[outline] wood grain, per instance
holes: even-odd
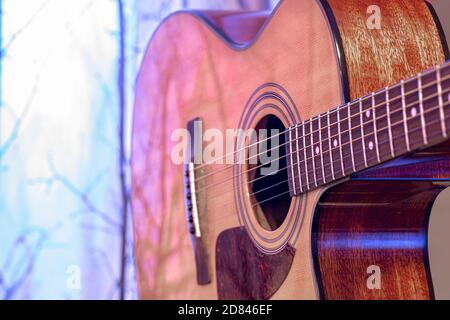
[[[432,203],[444,187],[434,185],[430,182],[403,182],[399,181],[381,182],[351,181],[336,187],[326,193],[318,206],[319,213],[312,232],[315,239],[316,262],[321,279],[321,291],[323,299],[429,299],[433,297],[432,287],[428,282],[430,276],[428,263],[427,238],[428,221]],[[373,265],[380,266],[381,289],[371,289],[367,287],[368,267]]]
[[[205,299],[218,298],[218,280],[215,268],[217,260],[216,249],[218,236],[226,230],[243,227],[235,201],[232,166],[221,164],[206,165],[204,174],[219,172],[206,178],[206,218],[201,223],[208,227],[206,249],[212,265],[211,284],[201,286],[197,285],[195,261],[185,216],[183,192],[183,166],[172,161],[171,152],[175,144],[170,137],[176,129],[185,128],[188,121],[200,116],[206,129],[216,128],[220,131],[237,128],[246,104],[257,88],[264,84],[275,83],[286,91],[295,103],[299,119],[307,119],[343,103],[343,80],[334,36],[320,2],[313,0],[284,0],[270,17],[224,13],[198,14],[181,13],[173,15],[164,22],[153,37],[146,52],[137,81],[133,126],[132,157],[132,203],[137,277],[140,297],[146,299]],[[401,298],[406,297],[429,298],[422,249],[365,250],[356,237],[351,242],[352,246],[346,247],[339,235],[370,235],[371,226],[379,226],[375,231],[396,236],[423,236],[419,224],[425,220],[425,207],[438,190],[428,184],[414,185],[415,194],[409,193],[410,184],[398,184],[397,200],[414,199],[410,204],[411,216],[397,205],[376,212],[372,217],[366,213],[375,211],[373,206],[358,207],[360,199],[377,203],[389,196],[382,193],[384,185],[363,185],[356,182],[344,183],[330,190],[317,215],[316,238],[322,240],[319,244],[320,268],[314,270],[311,229],[316,206],[325,189],[318,189],[304,195],[291,203],[303,203],[300,211],[290,210],[285,221],[301,216],[302,222],[289,244],[295,251],[290,270],[280,288],[271,297],[275,299],[317,299],[321,287],[327,298]],[[366,7],[374,1],[352,0],[329,0],[341,34],[348,79],[350,97],[355,98],[398,81],[443,61],[442,47],[433,21],[423,0],[380,0],[375,2],[381,6],[383,14],[382,30],[366,30]],[[361,271],[363,265],[375,258],[383,266],[392,290],[366,294],[360,284],[351,281],[335,285],[331,281],[339,281],[341,266],[349,273],[344,278]],[[237,19],[235,24],[250,28],[240,36],[237,28],[229,27],[225,19]],[[405,280],[417,290],[415,297],[411,286],[403,287],[402,269],[414,280]],[[268,237],[281,232],[268,230],[260,226],[256,232]],[[243,209],[256,225],[256,213],[248,206]],[[352,256],[352,247],[358,248],[355,263],[347,263]],[[271,291],[263,290],[251,297],[266,297]],[[347,206],[335,205],[331,200],[341,199]],[[364,213],[354,226],[352,218],[357,220],[360,207]],[[267,114],[262,112],[253,119],[255,123]],[[325,281],[316,283],[316,275]],[[219,23],[220,27],[214,27],[211,22]],[[293,125],[290,119],[284,125]],[[366,195],[361,188],[367,186]]]
[[[426,230],[430,205],[442,189],[429,182],[381,181],[376,180],[428,179],[449,178],[448,166],[450,162],[449,154],[444,144],[356,174],[353,178],[364,179],[375,181],[350,181],[329,189],[317,208],[314,230],[317,274],[322,298],[329,299],[429,299],[433,297],[428,278],[426,250]],[[431,67],[444,62],[444,52],[435,23],[425,2],[418,0],[408,1],[328,0],[339,27],[347,69],[350,99],[354,99],[412,76]],[[366,285],[368,275],[366,271],[369,265],[380,265],[382,274],[382,288],[378,290],[369,290]],[[366,26],[368,6],[375,4],[381,8],[382,26],[380,30],[369,30]],[[402,246],[403,243],[415,244],[412,246]]]
[[[432,16],[424,0],[344,0],[327,0],[334,14],[342,39],[347,68],[350,96],[352,100],[382,88],[399,82],[403,79],[409,78],[420,72],[445,62],[444,52],[439,34]],[[377,5],[381,10],[381,29],[369,29],[366,24],[369,17],[367,10],[371,5]]]
[[[296,103],[300,117],[306,119],[341,103],[341,89],[336,52],[326,19],[318,2],[314,0],[288,0],[282,2],[259,34],[257,40],[247,47],[235,47],[195,14],[180,13],[172,16],[163,23],[149,44],[137,81],[133,128],[132,157],[132,201],[137,277],[140,297],[146,299],[194,299],[217,298],[217,280],[214,268],[211,285],[197,286],[194,257],[186,223],[183,200],[183,167],[171,161],[170,154],[174,143],[170,138],[175,129],[184,128],[189,120],[199,117],[203,120],[204,129],[215,128],[223,132],[229,128],[237,128],[245,106],[254,91],[265,83],[276,83],[285,89]],[[214,171],[222,171],[204,180],[209,186],[226,179],[226,183],[207,188],[207,221],[203,221],[208,229],[208,250],[212,265],[216,262],[216,241],[221,231],[240,226],[233,191],[232,168],[219,163],[205,167],[205,175]],[[313,299],[317,297],[312,259],[310,252],[311,243],[310,230],[313,209],[317,198],[314,193],[305,198],[302,210],[303,223],[298,225],[299,236],[289,244],[298,249],[291,268],[283,287],[275,293],[274,298],[294,298]],[[259,232],[268,236],[273,234],[261,227]],[[286,219],[290,220],[297,211],[291,210]]]

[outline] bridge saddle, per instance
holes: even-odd
[[[195,167],[194,163],[191,162],[185,165],[185,193],[186,211],[188,220],[188,224],[189,232],[197,238],[201,238],[201,231],[199,219],[196,189]]]

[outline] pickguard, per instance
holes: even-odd
[[[218,237],[216,245],[216,269],[218,297],[225,300],[259,300],[268,299],[280,288],[287,276],[291,268],[295,253],[295,249],[288,244],[284,249],[277,253],[268,255],[261,252],[254,244],[244,228],[240,227],[223,231]]]

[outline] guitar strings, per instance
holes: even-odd
[[[337,112],[340,108],[353,104],[360,103],[373,99],[373,96],[389,89],[392,89],[403,86],[413,81],[417,81],[419,77],[420,78],[430,74],[435,71],[436,73],[440,73],[448,67],[450,67],[450,63],[443,66],[437,66],[433,68],[427,70],[421,73],[417,74],[416,78],[411,78],[396,84],[389,87],[389,86],[379,90],[343,105],[334,108],[328,111],[327,113]],[[260,143],[269,140],[273,138],[284,134],[289,131],[297,128],[304,123],[308,122],[310,119],[304,122],[296,124],[277,134],[265,139],[259,141],[250,145],[237,150],[227,154],[219,158],[209,162],[200,165],[194,170],[198,170],[208,165],[213,164],[230,156],[234,156],[235,154],[244,150],[247,148],[255,146]],[[406,95],[420,91],[440,82],[450,79],[450,76],[447,76],[426,85],[426,86],[404,93]],[[394,98],[385,102],[389,103],[398,98],[399,97]],[[383,103],[371,107],[374,108],[383,105]],[[360,115],[358,113],[352,116]],[[314,132],[310,133],[313,134]]]
[[[354,158],[354,154],[349,153],[343,157],[341,161],[338,159],[329,162],[332,165],[341,162],[349,158]],[[414,132],[422,129],[422,127],[417,127],[407,131],[409,135]],[[439,105],[431,108],[424,113],[431,112],[438,110],[440,107]],[[366,138],[375,133],[371,133],[371,134],[360,137],[352,141],[355,142]],[[447,116],[444,120],[440,119],[429,122],[430,125],[441,122],[441,121],[445,121],[448,117]],[[403,132],[391,138],[394,140],[400,137],[404,137],[405,133]],[[378,145],[382,145],[390,141],[389,136],[388,139],[381,141]],[[314,174],[315,170],[309,170],[304,173],[308,175]],[[391,127],[401,124],[404,124],[402,120],[391,125]],[[380,129],[378,131],[389,129],[389,127],[387,126]],[[330,153],[334,150],[339,149],[339,146],[333,149],[327,151]],[[355,163],[355,167],[356,167],[364,163],[366,162]],[[314,161],[313,158],[317,156],[313,156],[306,159],[306,160],[310,160]],[[366,151],[362,149],[356,154],[360,154]],[[405,120],[408,121],[416,117],[410,117]],[[374,158],[366,159],[368,162],[377,158]],[[350,141],[348,142],[341,145],[347,145],[351,143]],[[279,170],[283,170],[289,168],[287,166]],[[332,175],[328,175],[324,178],[332,177]],[[446,104],[443,106],[449,106],[450,104]],[[326,183],[326,178],[323,182]],[[305,161],[301,160],[300,163]],[[250,184],[253,181],[249,181]]]
[[[264,200],[256,203],[252,205],[252,208],[269,201],[287,194],[291,192],[289,191],[285,192],[284,192]],[[436,120],[429,123],[436,123],[440,122],[440,120]],[[413,130],[413,132],[419,130],[421,130],[421,128],[417,128]],[[329,174],[325,176],[324,179],[332,176]],[[354,164],[359,166],[365,162],[361,162],[357,164]],[[394,137],[396,138],[400,137],[403,135],[398,135]],[[449,117],[446,117],[445,120],[450,119],[450,115]],[[289,181],[291,179],[287,179],[285,182]],[[342,178],[346,177],[345,174]],[[448,107],[450,104],[447,104]],[[372,158],[371,160],[373,160]]]
[[[411,78],[391,86],[380,89],[372,94],[378,94],[383,92],[383,90],[396,88],[397,87],[410,83],[410,82],[418,80],[418,78],[425,76],[432,73],[433,71],[440,72],[444,69],[450,66],[450,64],[443,66],[438,66],[429,69],[417,75],[417,78]],[[284,134],[288,131],[298,127],[303,123],[299,123],[277,134],[253,144],[242,148],[235,151],[227,154],[222,157],[198,166],[197,169],[199,169],[205,166],[224,159],[241,151],[248,147],[251,147],[263,141],[266,141],[274,137]],[[363,102],[373,98],[371,93],[358,99],[352,101],[346,104],[336,107],[329,111],[337,110],[343,107],[355,103],[356,101]],[[421,89],[419,88],[405,93],[404,95],[417,92]],[[422,88],[422,90],[434,84],[438,83],[438,80]],[[447,80],[448,76],[444,78],[440,79],[441,82]],[[375,108],[383,104],[379,104],[374,106]],[[394,98],[388,101],[388,103],[397,98]]]
[[[273,196],[272,196],[256,203],[252,205],[252,208],[269,201],[287,194],[291,192],[290,191],[286,191]],[[280,184],[288,182],[292,180],[292,178],[289,178],[285,180],[274,185],[272,185],[266,188],[253,193],[249,193],[249,197],[253,196],[261,192],[266,191]],[[230,192],[233,192],[242,188],[243,186],[241,188],[241,186],[237,188],[233,188],[224,193],[222,192],[220,195],[221,196]],[[230,201],[217,204],[217,205],[224,206],[234,203],[234,199]],[[351,176],[351,174],[347,175],[345,175],[341,177],[336,180],[337,181],[340,179]],[[219,195],[214,195],[216,196],[208,197],[210,201],[211,200],[218,197]],[[413,132],[417,131],[422,129],[421,128],[415,128],[415,129],[411,131]],[[394,139],[402,136],[402,134],[401,134],[394,136]],[[430,122],[431,124],[440,122],[440,120],[435,120],[437,121]],[[332,177],[332,175],[328,174],[324,178]],[[444,119],[446,120],[450,119],[450,115]],[[356,165],[360,165],[364,163],[363,162],[360,162]],[[377,158],[372,158],[369,160],[373,160]],[[445,104],[449,107],[450,104]],[[384,142],[388,141],[389,140],[385,140]],[[337,162],[339,161],[335,161],[333,162]]]
[[[294,152],[287,153],[283,156],[277,158],[265,163],[249,169],[245,171],[240,173],[241,174],[244,174],[248,172],[253,171],[259,168],[264,167],[273,162],[280,160],[303,150],[311,148],[312,149],[315,143],[307,147],[304,147]],[[358,141],[371,136],[371,133],[341,144],[335,147],[330,149],[329,152],[341,148],[344,146],[352,144]],[[417,117],[421,114],[417,114],[416,116],[408,117],[407,118],[382,128],[377,128],[378,132],[379,131],[385,130],[404,123]],[[226,179],[203,187],[198,189],[198,191],[219,185],[235,178],[240,175],[236,174]],[[350,128],[328,138],[331,141],[332,138],[337,137],[352,130],[364,128],[364,122],[358,126]],[[397,111],[393,111],[379,117],[376,117],[369,121],[376,121],[381,119],[385,117],[391,116],[393,112],[399,112]],[[442,107],[438,105],[427,109],[424,114],[435,111]],[[438,97],[441,94],[435,94],[422,99],[422,102]],[[308,160],[313,160],[316,156],[312,156],[302,160],[297,164],[299,164]],[[415,101],[410,104],[404,106],[407,108],[417,103],[421,99]],[[303,137],[287,142],[289,143],[301,140]],[[284,143],[277,147],[278,148],[283,146],[288,143]],[[194,181],[196,182],[200,181],[202,177],[201,177],[197,179]],[[308,171],[308,174],[315,171],[314,169]],[[225,170],[217,171],[212,172],[214,173],[226,171]],[[321,145],[324,140],[322,140],[317,142]],[[288,168],[288,166],[278,169],[281,170]],[[214,174],[208,174],[204,176],[210,176]],[[309,135],[305,135],[305,139]],[[441,119],[438,121],[442,121]],[[375,132],[373,133],[375,136]]]
[[[208,186],[208,187],[212,187],[224,183],[233,179],[234,178],[239,176],[240,174],[237,174],[230,178],[218,182]],[[256,169],[263,166],[267,165],[267,163],[251,169],[250,169],[246,171],[242,172],[241,175]],[[366,138],[371,135],[373,134],[371,132],[371,134],[363,136],[360,137],[352,141],[354,142]],[[341,162],[350,157],[354,157],[354,155],[350,154],[349,154],[341,158]],[[314,170],[309,170],[304,174],[309,176],[309,175],[313,174],[317,171],[313,169]],[[436,110],[440,108],[440,106],[436,106],[428,110],[427,111],[427,112],[431,112]],[[261,177],[254,179],[248,182],[251,183],[257,181],[267,176],[261,176]],[[272,160],[271,162],[274,161],[284,158],[294,153],[289,153],[284,156],[277,159]],[[312,159],[316,156],[313,156],[299,162],[300,163],[305,162],[308,160],[314,160]],[[341,147],[339,146],[336,147],[331,149],[326,152],[332,152]],[[410,133],[423,129],[421,127],[417,128],[416,128],[409,132]],[[394,123],[391,127],[401,124],[403,124],[403,121],[399,121],[401,122]],[[331,164],[335,164],[340,161],[337,159],[330,162]],[[285,166],[278,170],[283,170],[288,168],[288,166]],[[393,139],[403,136],[405,136],[403,132],[401,135],[397,136]],[[384,143],[388,142],[391,140],[386,140],[381,142],[381,144]],[[380,130],[384,130],[389,128],[390,127],[385,127],[380,129]],[[348,142],[341,145],[343,145],[343,146],[351,143],[351,141]],[[415,117],[411,117],[406,120],[407,122]],[[358,153],[362,153],[364,151],[363,149]],[[205,189],[207,188],[202,188],[198,191]],[[438,122],[442,121],[443,120],[439,119]],[[428,124],[432,124],[435,122],[432,122]],[[231,191],[233,190],[228,190]]]
[[[292,180],[292,178],[288,178],[288,179],[275,184],[251,194],[249,196],[255,195],[259,193],[267,190]],[[241,188],[242,187],[234,188],[234,187],[218,194],[211,196],[210,199],[212,199],[227,193],[232,192]],[[351,157],[355,156],[351,154],[347,154],[341,159],[343,160],[338,159],[331,161],[329,165],[333,165]],[[249,181],[248,180],[248,184],[253,183],[259,180],[268,177],[266,176],[262,176]],[[328,174],[322,177],[325,184],[328,183],[325,181],[329,178],[333,178],[333,174]],[[421,126],[408,131],[409,133],[413,133],[417,131],[422,130]],[[433,107],[425,112],[431,112],[436,110],[440,108],[440,105]],[[442,121],[442,119],[438,119],[428,123],[432,125]],[[395,139],[405,136],[403,132],[393,137]],[[315,171],[313,170],[307,170],[309,171],[304,173],[309,175]],[[365,161],[354,164],[358,166],[365,164]],[[381,144],[388,142],[390,139],[388,138],[387,140],[381,141]],[[366,159],[367,162],[374,160],[376,157],[374,158]],[[397,125],[404,122],[400,121],[392,125]],[[359,152],[359,155],[365,151],[362,148]],[[283,170],[289,168],[286,166],[278,170]],[[355,140],[356,141],[368,136],[360,137]],[[242,173],[241,175],[245,173],[255,169],[251,169]],[[450,102],[443,105],[446,106],[450,106]],[[450,116],[446,116],[444,121],[450,118]],[[385,127],[379,130],[384,130],[389,127]],[[345,177],[345,171],[343,176],[337,179]],[[199,191],[205,189],[207,188],[200,188]],[[306,159],[308,160],[312,160],[312,157]],[[414,117],[407,119],[406,121],[410,120]],[[334,150],[330,150],[326,152],[331,152]],[[221,184],[223,181],[218,183]],[[334,148],[338,149],[339,147]],[[349,143],[345,143],[344,145]],[[331,182],[332,180],[328,181]]]
[[[390,103],[398,99],[402,102],[405,97],[406,96],[417,92],[418,93],[437,84],[441,85],[443,81],[450,79],[450,75],[437,81],[430,83],[423,87],[412,90],[403,94],[403,97],[396,97],[375,105],[369,109],[362,111],[362,102],[365,100],[355,100],[346,104],[337,107],[325,113],[318,116],[319,122],[322,115],[328,114],[327,115],[340,111],[343,107],[347,107],[352,104],[356,105],[358,102],[361,111],[358,112],[345,119],[337,121],[339,127],[341,123],[350,122],[351,124],[351,119],[355,117],[359,117],[367,111],[371,111],[376,108]],[[201,176],[195,180],[196,182],[204,179],[209,176],[214,175],[234,167],[234,164],[229,164],[220,169],[202,176]],[[266,141],[275,137],[280,136],[280,134],[276,134],[266,139],[261,140],[248,146],[246,146],[238,150],[233,153],[229,153],[228,156],[233,155],[239,152],[250,148],[262,142]],[[264,152],[256,154],[246,159],[248,161],[265,153],[279,148],[293,141],[289,141],[272,148]],[[313,117],[284,131],[283,134],[290,130],[296,129],[302,125],[304,126],[308,123],[310,123],[318,117]],[[324,127],[310,132],[304,136],[305,138],[317,133],[326,128],[331,127],[329,126]],[[381,93],[383,89],[379,90],[370,95],[370,99],[374,99],[374,95]],[[422,99],[424,101],[439,96],[439,93]],[[194,171],[199,170],[205,166],[205,163],[196,167]],[[214,160],[209,164],[212,164],[227,157],[227,156]],[[349,132],[353,128],[340,132],[343,133]],[[412,104],[420,101],[420,99],[413,101]],[[332,136],[333,137],[339,137],[339,134]],[[376,119],[377,120],[382,118],[383,116]],[[393,113],[390,112],[389,115]]]
[[[329,137],[329,140],[336,137],[340,138],[341,134],[352,131],[356,129],[363,128],[364,122],[355,127],[351,127],[349,124],[349,129],[343,131]],[[207,177],[224,171],[235,166],[230,165],[226,167],[208,174],[204,176],[202,176],[195,180],[196,182],[202,180]],[[292,153],[289,153],[284,156],[273,160],[267,163],[262,164],[255,168],[250,169],[253,170],[259,167],[263,167],[270,163],[274,161],[279,160],[290,155]],[[436,97],[439,97],[440,93],[436,93],[436,94],[422,98],[422,102],[425,102]],[[385,114],[370,121],[376,121],[384,117],[391,116],[392,113],[398,112],[398,110],[393,111]],[[269,150],[269,151],[274,150],[278,148],[301,139],[303,139],[303,135],[302,138],[286,142],[280,145]],[[315,133],[320,132],[317,130],[310,133],[304,135],[306,142],[306,138],[309,137]],[[410,105],[405,105],[405,109],[406,108],[416,103],[421,99],[413,101]],[[338,122],[339,127],[342,121],[348,122],[352,120],[351,119],[346,119]],[[345,145],[358,140],[353,140],[343,144]],[[403,122],[399,123],[396,123],[390,126],[392,127],[399,124],[404,123]],[[356,113],[354,116],[359,114],[360,117],[363,112]],[[328,126],[320,129],[322,130],[331,127]],[[312,122],[308,120],[303,123],[305,126],[307,122]],[[253,156],[246,159],[249,160],[255,156]],[[319,143],[322,144],[323,140],[320,140]],[[302,149],[296,151],[304,150],[306,148],[302,148]],[[385,127],[380,130],[386,129]],[[307,158],[307,160],[311,159],[312,158]],[[300,163],[304,161],[303,159]],[[259,154],[255,155],[258,156]]]

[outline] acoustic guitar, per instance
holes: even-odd
[[[172,15],[160,25],[149,44],[137,79],[132,138],[132,205],[136,263],[140,298],[151,299],[434,299],[435,294],[428,250],[430,213],[437,197],[448,187],[450,179],[450,73],[449,54],[443,31],[432,5],[422,0],[284,0],[271,12],[180,12]]]

